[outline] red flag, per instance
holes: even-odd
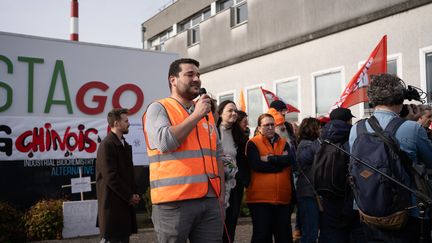
[[[347,108],[359,103],[368,101],[367,94],[367,88],[371,79],[371,75],[376,75],[387,72],[387,37],[388,36],[384,35],[369,57],[359,70],[353,77],[347,85],[340,98],[330,110],[329,113],[335,108],[340,107]]]
[[[275,101],[276,100],[280,100],[284,102],[286,104],[287,110],[288,113],[292,112],[296,112],[298,113],[300,112],[298,109],[284,101],[284,100],[280,98],[270,91],[262,88],[263,87],[260,87],[266,102],[267,106],[270,107],[271,102]]]

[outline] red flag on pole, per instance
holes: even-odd
[[[329,113],[335,108],[340,107],[347,108],[359,103],[368,101],[367,94],[367,88],[371,79],[371,75],[376,75],[387,72],[387,37],[388,36],[384,35],[369,57],[359,70],[353,77],[347,85],[340,98],[330,110]]]
[[[287,110],[288,113],[292,112],[296,112],[298,113],[300,112],[298,109],[284,101],[284,100],[280,98],[270,91],[262,88],[263,87],[260,87],[266,102],[267,106],[270,107],[271,102],[275,101],[276,100],[280,100],[284,102],[286,104]]]

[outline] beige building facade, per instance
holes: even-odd
[[[202,0],[198,1],[178,0],[143,24],[143,48],[180,53],[180,57],[191,57],[201,61],[201,66],[203,86],[220,101],[226,99],[231,99],[238,103],[240,91],[244,93],[251,126],[255,127],[257,115],[268,110],[259,87],[272,91],[300,110],[300,114],[289,114],[289,119],[299,121],[305,117],[325,114],[336,101],[347,84],[383,36],[387,35],[388,71],[397,75],[410,84],[430,93],[432,88],[432,1],[408,0],[373,0],[355,1],[343,0],[325,1],[313,0],[309,1],[293,0]],[[365,115],[364,104],[352,107],[354,115],[360,118]]]

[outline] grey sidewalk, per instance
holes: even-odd
[[[250,241],[252,233],[252,227],[251,220],[248,216],[244,218],[239,218],[238,225],[236,231],[236,238],[234,242],[243,243],[251,242]],[[133,234],[130,238],[130,243],[140,243],[144,242],[149,243],[157,243],[153,228],[140,228],[137,234]],[[96,243],[100,240],[98,236],[86,236],[88,237],[83,237],[67,239],[58,240],[42,241],[37,241],[40,243]]]
[[[236,230],[235,243],[249,243],[251,239],[252,233],[252,223],[250,217],[242,217],[238,219],[238,224]],[[139,228],[137,234],[133,234],[130,238],[130,243],[140,243],[144,242],[149,243],[157,243],[153,228]],[[42,241],[38,241],[38,243],[97,243],[100,241],[99,236],[91,236],[75,238],[58,240]],[[295,222],[295,213],[293,213],[291,220],[293,229],[294,228]],[[298,242],[297,240],[293,242]]]

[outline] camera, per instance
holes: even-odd
[[[421,102],[422,104],[426,101],[424,101],[425,97],[421,97],[420,93],[421,94],[425,93],[420,89],[416,87],[409,85],[408,86],[405,90],[404,88],[404,99],[411,101],[411,100],[415,100]]]
[[[416,87],[409,85],[403,90],[404,100],[410,100],[408,101],[414,100],[418,101],[424,104],[426,100],[426,93],[424,92],[420,89]],[[414,113],[418,112],[417,111],[417,106],[412,104],[404,104],[400,113],[400,117],[406,117],[409,113],[408,105],[412,107]]]

